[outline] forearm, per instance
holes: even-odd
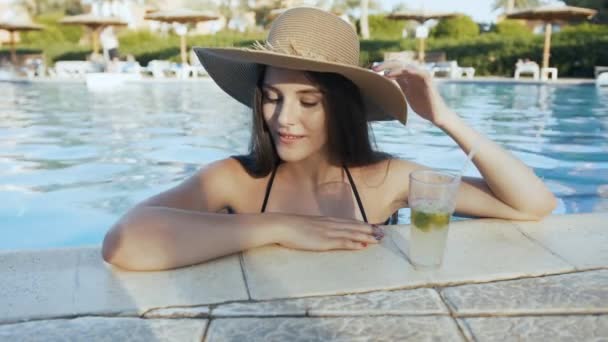
[[[176,268],[199,263],[252,248],[275,243],[274,229],[268,222],[268,215],[246,214],[235,215],[215,213],[197,212],[161,207],[141,207],[135,209],[118,222],[107,234],[103,244],[103,256],[105,260],[122,268],[133,270],[160,270]]]
[[[553,195],[541,180],[535,175],[533,171],[512,154],[501,147],[496,143],[479,133],[469,126],[456,114],[448,109],[443,121],[437,125],[454,139],[467,155],[475,144],[479,144],[473,162],[483,177],[489,188],[496,197],[509,206],[518,211],[540,217],[549,213],[555,206],[555,199]]]

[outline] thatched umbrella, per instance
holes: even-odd
[[[428,20],[433,19],[441,19],[446,18],[455,17],[459,15],[458,13],[448,12],[439,12],[417,11],[398,11],[387,15],[387,19],[400,20],[413,20],[419,23],[419,26],[423,26],[421,25]],[[424,62],[425,56],[425,37],[419,37],[419,44],[418,59],[420,62]]]
[[[31,23],[25,22],[0,22],[0,30],[5,30],[9,32],[10,38],[11,61],[15,65],[17,61],[15,43],[16,45],[14,34],[15,32],[26,31],[38,31],[43,29],[43,27],[39,25]]]
[[[545,68],[549,67],[550,50],[552,27],[552,22],[557,21],[562,21],[588,19],[594,16],[597,12],[596,10],[585,8],[569,6],[541,6],[539,7],[515,12],[507,13],[506,17],[512,19],[540,20],[545,22],[545,36],[542,67]]]
[[[119,18],[115,17],[98,16],[91,14],[84,14],[80,15],[70,16],[62,18],[60,21],[61,24],[72,25],[82,25],[88,27],[91,31],[92,37],[93,53],[98,54],[99,49],[98,36],[101,29],[107,26],[126,26],[128,23]]]
[[[175,9],[177,10],[159,11],[155,11],[145,15],[144,19],[165,22],[176,22],[181,24],[194,23],[219,19],[219,16],[213,13],[202,11],[196,11],[188,9]],[[180,51],[182,63],[187,64],[186,39],[186,32],[183,32],[183,34],[179,34],[180,38]]]

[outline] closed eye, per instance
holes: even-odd
[[[302,106],[310,108],[311,107],[313,107],[319,104],[319,102],[309,102],[301,101]]]

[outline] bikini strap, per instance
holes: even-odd
[[[367,217],[363,206],[355,183],[347,167],[343,166],[348,178],[355,196],[357,202],[361,212],[363,218],[366,223],[368,223]]]
[[[261,209],[261,213],[264,213],[266,208],[267,203],[270,193],[274,179],[278,166],[274,168],[271,175],[271,176],[267,185],[264,199],[263,204]]]

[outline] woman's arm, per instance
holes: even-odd
[[[483,177],[483,180],[468,178],[463,179],[463,186],[457,200],[457,211],[466,214],[480,216],[502,217],[516,219],[539,219],[551,213],[557,204],[554,196],[541,180],[535,175],[533,171],[513,155],[488,138],[482,135],[469,126],[456,114],[446,107],[437,126],[453,138],[466,154],[477,144],[477,151],[474,157],[473,162]],[[514,210],[511,215],[506,208],[502,208],[499,213],[491,209],[494,201],[483,203],[489,199],[489,193]]]
[[[430,75],[425,71],[393,61],[389,61],[374,68],[376,71],[387,70],[386,76],[397,81],[414,111],[440,128],[454,139],[467,155],[475,144],[479,144],[473,161],[484,179],[464,178],[457,198],[456,211],[463,214],[476,216],[526,220],[539,219],[549,214],[556,206],[555,197],[530,168],[494,142],[475,131],[447,106],[432,83]]]
[[[217,212],[230,206],[233,196],[252,196],[239,181],[236,160],[225,160],[211,164],[179,185],[144,201],[126,213],[107,233],[103,242],[102,255],[105,261],[125,269],[143,271],[171,269],[196,264],[252,248],[275,243],[291,248],[318,251],[336,249],[358,250],[377,242],[380,232],[374,231],[370,225],[353,220],[280,214],[225,214]]]
[[[128,214],[107,233],[103,243],[102,254],[105,261],[124,269],[142,271],[171,269],[196,264],[252,248],[274,243],[276,236],[272,225],[265,221],[263,215],[239,215],[186,211],[172,208],[143,206],[132,211]]]
[[[104,260],[122,268],[133,270],[156,270],[176,268],[206,261],[211,259],[274,242],[274,230],[264,217],[257,215],[235,215],[216,213],[228,205],[231,190],[236,180],[230,177],[235,161],[225,160],[209,165],[177,186],[144,201],[127,212],[107,233],[103,242],[102,253]]]

